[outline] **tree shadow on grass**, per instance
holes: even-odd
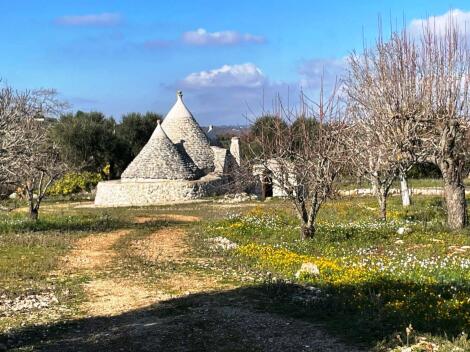
[[[317,289],[284,283],[266,284],[223,291],[199,293],[168,300],[150,306],[111,317],[92,317],[46,325],[25,327],[0,336],[10,349],[50,351],[282,351],[345,351],[368,350],[411,323],[422,332],[456,335],[469,323],[464,320],[470,313],[470,305],[456,307],[443,314],[437,291],[445,295],[455,290],[451,287],[436,285],[419,286],[412,284],[384,281],[358,287],[348,286],[324,288],[321,294]],[[390,306],[386,303],[397,296],[409,293],[410,298],[404,302]],[[358,292],[368,292],[362,296]],[[470,292],[466,289],[467,297]]]

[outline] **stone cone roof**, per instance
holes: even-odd
[[[178,92],[176,102],[166,116],[162,124],[163,128],[173,143],[179,143],[183,142],[184,147],[187,153],[198,167],[206,173],[210,172],[214,170],[214,155],[210,146],[210,142],[208,138],[183,102],[182,97],[182,93]]]
[[[181,179],[192,180],[200,177],[200,171],[191,159],[185,154],[180,153],[177,148],[168,137],[162,128],[158,120],[158,124],[150,139],[140,152],[121,175],[121,179]]]

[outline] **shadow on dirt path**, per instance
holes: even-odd
[[[321,326],[286,316],[278,315],[260,309],[257,305],[262,299],[264,304],[269,297],[265,296],[269,288],[262,286],[232,289],[224,292],[194,294],[164,301],[115,316],[92,317],[49,326],[40,326],[17,331],[10,339],[16,341],[11,347],[17,349],[44,351],[202,351],[358,351],[360,350],[346,345],[328,334]]]
[[[164,268],[169,263],[173,264],[208,259],[191,257],[186,239],[187,233],[184,226],[170,221],[176,220],[186,224],[199,219],[195,217],[176,217],[165,213],[166,223],[147,235],[134,238],[132,230],[123,230],[102,234],[94,234],[80,240],[64,259],[61,274],[72,275],[82,272],[90,273],[92,277],[83,287],[86,294],[86,301],[82,303],[83,318],[53,324],[24,327],[0,336],[0,341],[13,350],[28,351],[274,351],[359,351],[354,347],[348,346],[326,332],[324,328],[316,324],[295,318],[290,314],[279,314],[268,309],[272,294],[271,285],[236,287],[220,282],[216,273],[185,271],[185,265],[181,271],[162,276],[150,285],[127,275],[109,275],[111,268],[125,258],[120,258],[121,252],[116,249],[117,243],[126,243],[130,252],[146,261],[159,263]],[[145,225],[156,220],[156,218],[135,218],[135,224]]]

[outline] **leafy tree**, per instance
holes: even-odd
[[[261,137],[266,138],[272,140],[277,132],[282,130],[287,129],[287,123],[283,119],[278,116],[272,115],[265,115],[256,119],[251,128],[251,133],[256,137]]]
[[[119,153],[125,150],[125,145],[115,136],[116,124],[114,119],[105,117],[101,112],[87,112],[78,111],[74,114],[67,114],[60,117],[59,121],[52,129],[52,138],[60,147],[62,158],[68,162],[71,167],[80,170],[94,172],[102,172],[105,166],[109,164],[111,168],[110,172],[111,178],[115,173],[115,165],[119,163]]]
[[[291,128],[293,133],[293,136],[297,138],[291,142],[293,142],[293,147],[301,147],[304,142],[297,137],[301,136],[303,137],[307,136],[311,139],[316,138],[320,130],[322,122],[320,122],[316,119],[312,117],[299,116],[292,124]]]
[[[261,155],[263,152],[263,146],[259,144],[263,141],[271,142],[275,140],[278,133],[288,130],[288,126],[285,120],[278,116],[274,115],[264,115],[257,118],[252,125],[250,130],[250,134],[244,138],[242,145],[242,149],[245,148],[244,155],[249,155],[249,158],[255,157]]]
[[[152,112],[148,112],[143,115],[139,113],[130,113],[123,116],[122,121],[117,127],[116,132],[119,139],[127,144],[128,149],[126,155],[122,157],[124,158],[127,164],[133,160],[141,150],[150,138],[157,125],[157,121],[162,119],[161,115]]]

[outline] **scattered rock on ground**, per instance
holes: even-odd
[[[19,296],[13,299],[9,299],[4,295],[0,296],[0,316],[7,316],[13,313],[18,312],[27,311],[35,309],[42,309],[47,308],[52,305],[58,303],[57,297],[51,292],[47,293],[39,294],[25,295]]]
[[[306,286],[298,290],[298,293],[293,295],[292,297],[292,301],[302,303],[307,305],[308,304],[318,302],[318,301],[323,299],[322,293],[320,289],[316,287],[312,286]]]
[[[302,264],[300,269],[296,272],[295,276],[296,278],[300,278],[302,276],[319,276],[320,272],[318,267],[315,263],[307,262]]]
[[[218,237],[210,238],[206,241],[211,242],[210,248],[214,250],[220,249],[227,250],[231,250],[237,248],[238,246],[237,244],[224,237],[220,236],[216,236]]]
[[[255,195],[250,195],[244,192],[240,193],[232,194],[227,194],[223,197],[224,198],[218,201],[221,203],[235,203],[247,201],[252,200],[256,200],[259,198]]]
[[[405,235],[411,233],[411,228],[405,227],[400,227],[399,229],[398,227],[397,234],[401,235]]]

